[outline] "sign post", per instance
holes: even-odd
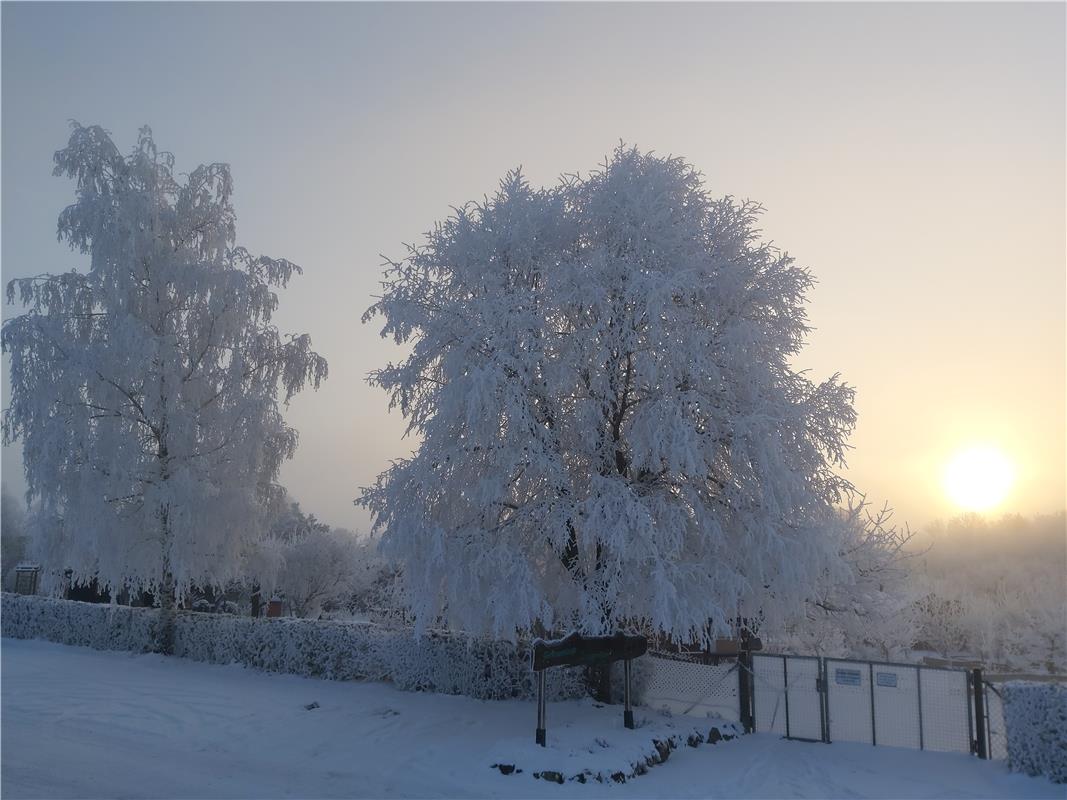
[[[631,659],[625,659],[624,664],[624,724],[626,728],[631,729],[635,728],[631,700]]]
[[[536,742],[539,746],[546,746],[545,699],[546,669],[552,667],[600,664],[621,660],[625,661],[624,726],[630,729],[635,728],[631,700],[631,661],[647,652],[647,637],[619,633],[611,636],[585,637],[578,633],[572,633],[563,639],[555,641],[536,640],[533,647],[533,668],[537,675],[538,688]]]

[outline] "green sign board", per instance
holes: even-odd
[[[537,640],[533,648],[533,667],[536,672],[551,667],[586,665],[633,659],[643,655],[647,650],[647,638],[643,636],[620,634],[605,636],[587,637],[577,633],[572,633],[562,640],[552,641]]]

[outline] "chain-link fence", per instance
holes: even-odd
[[[985,703],[984,707],[987,721],[986,728],[989,744],[989,757],[993,759],[1007,759],[1008,755],[1006,726],[1005,721],[1002,698],[996,685],[984,681],[983,686]]]

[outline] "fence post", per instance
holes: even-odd
[[[917,706],[918,710],[919,749],[924,750],[923,710],[922,699],[922,687],[921,668],[917,664],[915,668],[916,676]]]
[[[535,744],[546,747],[546,723],[545,719],[546,715],[545,699],[546,681],[546,670],[542,669],[537,672],[537,726],[535,730]]]
[[[819,656],[819,677],[817,680],[817,688],[820,694],[820,709],[822,733],[822,741],[825,743],[831,743],[830,732],[828,673],[825,658]]]
[[[786,738],[791,738],[790,716],[789,693],[788,666],[788,657],[782,654],[782,667],[785,707],[785,716]]]
[[[869,682],[870,704],[870,716],[872,745],[877,746],[876,722],[875,701],[875,694],[874,687],[875,681],[874,676],[873,663],[869,663]]]
[[[738,668],[740,720],[745,732],[751,734],[754,730],[754,721],[752,711],[752,704],[753,682],[751,678],[752,660],[751,653],[743,645],[738,654]]]
[[[974,714],[977,756],[981,759],[988,759],[988,743],[986,727],[984,688],[981,669],[977,668],[972,670],[971,679],[974,701]]]
[[[624,692],[624,727],[631,729],[635,728],[634,718],[631,703],[631,659],[625,659],[624,664],[624,679],[625,683]]]

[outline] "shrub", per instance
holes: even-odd
[[[529,644],[476,638],[445,632],[431,632],[417,639],[410,628],[388,628],[365,623],[289,618],[254,618],[184,611],[177,615],[174,655],[198,661],[220,664],[238,663],[258,670],[337,680],[386,680],[402,690],[460,694],[481,699],[534,698],[536,691]],[[153,650],[158,609],[86,603],[4,593],[2,597],[2,633],[5,637],[46,640],[64,644],[141,653]],[[549,699],[566,699],[584,696],[587,692],[581,668],[550,669],[547,681]]]
[[[1010,769],[1033,775],[1044,775],[1058,783],[1067,783],[1067,686],[1057,684],[1010,682],[1001,687],[1007,738],[1008,760]]]

